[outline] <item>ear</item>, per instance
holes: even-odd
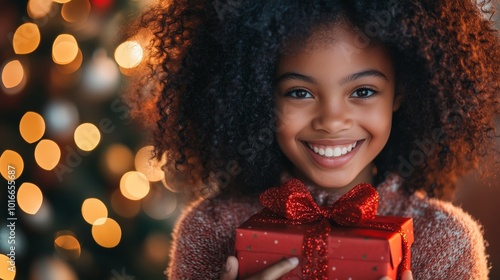
[[[396,112],[400,107],[403,100],[403,93],[399,92],[396,92],[395,95],[393,103],[393,112]]]

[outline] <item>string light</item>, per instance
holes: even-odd
[[[66,259],[75,260],[79,258],[81,254],[81,248],[80,243],[73,233],[69,231],[61,231],[56,234],[56,237],[54,241],[54,246],[56,251],[58,255]]]
[[[49,171],[55,168],[59,162],[61,157],[61,152],[59,146],[53,140],[44,139],[39,142],[36,147],[34,153],[35,159],[38,165],[42,168]]]
[[[28,54],[36,50],[39,45],[41,38],[40,32],[37,25],[33,23],[25,23],[18,27],[13,36],[13,46],[15,54]]]
[[[154,154],[154,146],[145,146],[138,151],[135,157],[135,162],[134,160],[136,170],[142,173],[147,177],[149,181],[154,182],[159,181],[163,179],[165,175],[163,169],[162,171],[162,167],[166,162],[165,154],[160,162],[154,158],[152,158]]]
[[[119,225],[114,219],[108,218],[100,218],[93,224],[92,229],[92,235],[96,243],[105,248],[112,248],[117,246],[120,242],[122,233]]]
[[[86,151],[91,151],[95,149],[99,143],[101,138],[101,135],[98,128],[94,125],[90,123],[83,123],[76,128],[74,135],[74,139],[76,144],[81,150]]]
[[[3,68],[2,73],[2,84],[5,89],[13,89],[19,86],[21,86],[25,76],[23,67],[20,61],[18,60],[12,60],[5,64]]]
[[[19,206],[25,213],[33,215],[37,213],[41,206],[43,201],[43,195],[40,189],[34,183],[24,182],[19,188],[17,194],[17,201]]]
[[[96,198],[87,198],[83,203],[81,208],[81,212],[83,217],[87,223],[91,224],[91,225],[96,223],[96,221],[102,218],[106,218],[108,216],[108,212],[107,208],[104,203],[100,200]]]
[[[69,34],[60,34],[54,41],[52,51],[52,57],[54,62],[61,65],[68,64],[75,60],[77,56],[79,47],[75,37]]]
[[[11,267],[11,261],[8,255],[0,254],[0,279],[7,280],[14,280],[15,278],[16,273],[16,269],[15,265]]]
[[[89,0],[70,0],[72,1],[65,2],[62,7],[61,11],[61,15],[65,21],[72,23],[84,22],[88,17],[91,10],[91,6]]]
[[[122,195],[129,199],[134,200],[139,200],[145,197],[149,193],[150,187],[149,182],[144,174],[134,171],[126,172],[122,177],[120,181],[120,188]]]
[[[27,6],[27,11],[29,16],[34,19],[39,19],[44,17],[48,15],[52,8],[53,1],[51,0],[29,0]]]
[[[115,59],[117,63],[120,67],[128,69],[133,68],[139,65],[143,58],[143,50],[140,44],[136,41],[125,41],[116,48],[114,55]]]
[[[17,152],[10,150],[5,150],[0,157],[0,172],[5,180],[12,180],[11,175],[14,175],[14,180],[18,179],[21,175],[24,169],[24,162],[21,156]],[[9,175],[9,169],[12,172]]]
[[[140,201],[135,200],[131,200],[123,196],[120,190],[118,189],[112,193],[111,198],[111,206],[114,211],[115,212],[119,215],[126,218],[131,218],[137,215],[141,209],[141,205]]]
[[[122,144],[113,144],[107,148],[103,156],[102,160],[102,164],[105,170],[106,174],[110,173],[113,175],[118,176],[123,174],[129,170],[133,167],[133,155],[131,150],[126,146]]]
[[[43,117],[37,113],[29,111],[25,113],[21,119],[19,126],[20,133],[23,139],[30,144],[35,142],[41,139],[41,138],[45,132],[45,123]]]

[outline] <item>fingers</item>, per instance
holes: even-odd
[[[233,256],[229,256],[222,270],[220,279],[223,280],[234,280],[237,278],[238,270],[238,263],[237,258]]]
[[[413,280],[412,272],[409,270],[407,270],[402,273],[402,279],[400,280]]]
[[[407,270],[402,273],[402,275],[401,280],[413,280],[412,272],[409,270]],[[387,276],[383,276],[385,277],[380,278],[380,280],[393,280],[389,277]]]
[[[272,280],[277,279],[295,268],[299,263],[299,262],[298,258],[294,257],[287,259],[280,262],[263,271],[263,272],[247,280],[254,280],[259,279]]]

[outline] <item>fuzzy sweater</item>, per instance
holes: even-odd
[[[481,227],[470,215],[449,203],[415,194],[410,196],[405,195],[400,189],[401,178],[394,176],[376,187],[380,197],[378,215],[413,217],[415,241],[412,246],[412,270],[414,278],[418,280],[433,279],[451,279],[455,280],[468,279],[488,279],[489,269]],[[227,256],[234,254],[235,229],[246,220],[262,208],[257,199],[238,197],[225,197],[221,195],[196,202],[186,209],[174,228],[168,275],[169,279],[219,279],[220,273]],[[329,205],[338,199],[338,195],[308,187],[318,205]]]

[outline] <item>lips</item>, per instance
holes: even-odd
[[[350,153],[356,146],[358,142],[359,141],[354,141],[351,143],[349,143],[341,145],[321,145],[319,144],[306,142],[307,147],[316,154],[326,158],[333,158],[342,156]]]

